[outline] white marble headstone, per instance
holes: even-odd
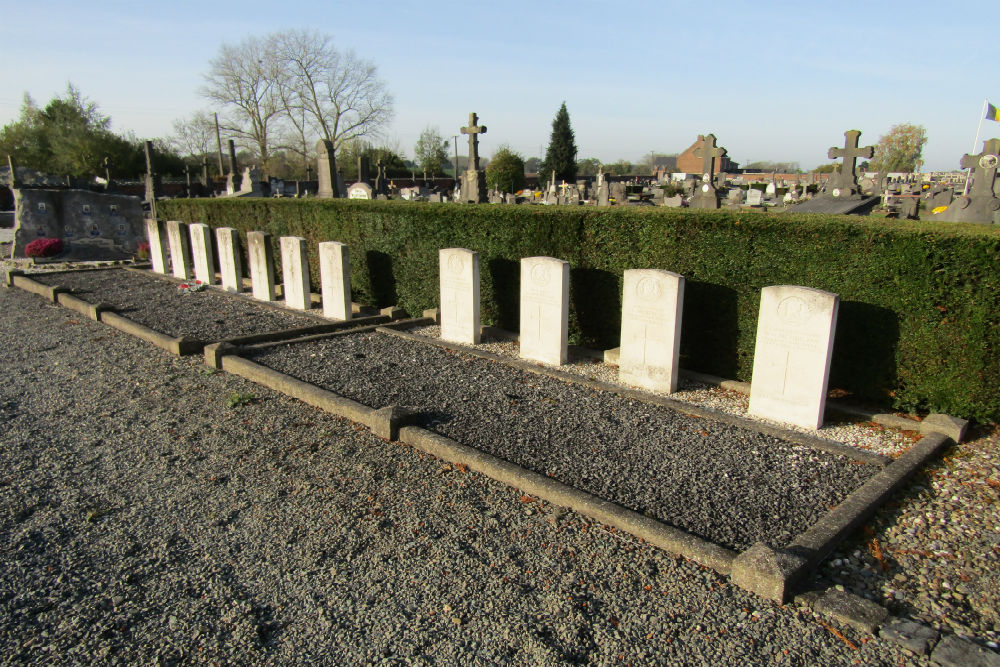
[[[171,259],[172,273],[174,277],[186,280],[191,277],[190,268],[191,262],[189,237],[186,223],[175,221],[167,221],[167,233]]]
[[[189,225],[195,278],[206,284],[215,284],[215,264],[211,228],[205,223],[193,223]]]
[[[252,231],[247,233],[248,255],[253,297],[263,301],[274,301],[276,297],[273,248],[270,234],[265,232]]]
[[[620,381],[656,391],[670,393],[676,391],[678,382],[680,337],[683,305],[684,278],[676,273],[660,270],[625,270],[620,346],[619,375]]]
[[[283,278],[284,301],[287,306],[301,310],[309,310],[311,306],[310,281],[306,239],[301,237],[287,237],[280,237],[280,242]]]
[[[343,320],[350,320],[352,316],[351,301],[350,260],[348,246],[342,242],[332,241],[318,243],[319,263],[320,267],[323,313],[325,317]]]
[[[549,257],[531,257],[521,259],[520,324],[520,357],[553,365],[563,365],[568,357],[568,330],[569,262]]]
[[[480,273],[479,254],[471,250],[460,248],[439,249],[440,307],[441,338],[448,341],[470,344],[478,344],[481,339],[480,316]]]
[[[749,408],[749,414],[816,430],[822,425],[840,296],[821,290],[796,286],[770,286],[762,289],[754,359]]]
[[[150,257],[153,272],[162,274],[166,273],[169,260],[167,253],[167,245],[164,235],[164,231],[162,222],[153,218],[145,218]]]
[[[216,229],[216,241],[219,257],[219,267],[222,286],[226,291],[238,293],[242,291],[242,263],[239,251],[239,235],[237,230],[233,228],[223,227]]]

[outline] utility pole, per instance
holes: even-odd
[[[455,162],[454,163],[454,174],[456,183],[457,185],[459,181],[458,168],[458,152],[457,143],[458,135],[453,135],[454,149]]]
[[[222,149],[221,138],[217,113],[214,113],[215,127],[217,138],[218,159],[219,165],[219,172],[220,176],[225,175]]]

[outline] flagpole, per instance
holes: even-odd
[[[988,99],[984,99],[984,102],[982,110],[980,114],[976,137],[970,155],[974,155],[978,146],[980,137],[982,124],[984,119],[988,103]],[[968,196],[970,185],[972,170],[972,165],[968,169],[966,182],[963,194],[963,196]]]

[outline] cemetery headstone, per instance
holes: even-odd
[[[469,126],[461,128],[461,134],[469,134],[469,159],[468,168],[462,178],[462,200],[467,203],[483,203],[487,202],[485,170],[480,169],[478,149],[478,135],[487,133],[487,127],[478,125],[477,113],[472,112],[469,117]]]
[[[162,186],[160,175],[156,172],[154,162],[154,149],[152,141],[145,141],[144,148],[146,164],[145,187],[145,201],[149,203],[150,207],[150,217],[156,217],[155,205],[157,199],[161,196]]]
[[[479,256],[477,252],[462,248],[449,248],[439,250],[440,306],[441,339],[466,344],[478,344],[481,338],[480,315],[480,271]]]
[[[249,231],[247,235],[247,247],[253,298],[263,301],[274,301],[276,297],[273,247],[270,233],[255,231]]]
[[[282,236],[280,240],[283,280],[283,287],[285,304],[290,307],[301,310],[309,310],[311,306],[310,281],[306,239],[301,237]]]
[[[662,206],[667,207],[675,208],[683,206],[683,198],[680,194],[669,197],[665,197],[662,201]]]
[[[168,264],[167,247],[163,222],[153,218],[146,218],[145,223],[147,231],[147,238],[149,245],[150,258],[152,266],[152,270],[157,273],[166,274]]]
[[[698,137],[702,144],[693,150],[694,156],[702,159],[702,184],[694,194],[690,203],[690,207],[715,209],[719,208],[719,198],[718,191],[713,184],[713,175],[715,167],[715,159],[723,157],[728,153],[724,148],[717,147],[714,133]]]
[[[829,159],[843,158],[840,171],[829,175],[822,193],[808,201],[785,209],[790,211],[835,214],[868,214],[879,201],[879,197],[862,195],[857,181],[856,168],[858,158],[872,158],[874,146],[858,147],[861,132],[857,130],[848,130],[845,134],[845,143],[844,148],[831,147],[828,152]]]
[[[749,414],[810,429],[819,429],[823,420],[839,303],[839,295],[811,288],[795,286],[771,286],[762,289],[750,393]]]
[[[347,199],[359,199],[368,200],[373,199],[373,191],[370,185],[364,182],[357,182],[350,186],[347,191]]]
[[[223,289],[229,292],[238,293],[242,292],[242,261],[239,249],[239,233],[235,228],[222,227],[215,230],[219,257],[221,282]]]
[[[205,223],[193,223],[188,226],[190,235],[195,278],[205,284],[215,284],[215,264],[211,228]]]
[[[521,259],[520,326],[520,357],[553,365],[563,365],[568,357],[568,310],[569,288],[569,262],[549,257],[531,257]]]
[[[994,138],[984,142],[982,153],[975,155],[965,154],[960,161],[963,169],[974,169],[972,184],[969,194],[955,198],[946,211],[935,216],[934,220],[1000,224],[1000,199],[996,195],[994,190],[998,166],[1000,166],[1000,139]]]
[[[235,145],[235,141],[231,139],[228,141],[229,155],[229,173],[227,174],[226,191],[227,195],[233,196],[242,189],[242,178],[238,169]]]
[[[320,198],[334,198],[339,197],[341,192],[338,188],[337,173],[334,146],[330,140],[320,140],[316,143],[318,188],[316,196]]]
[[[186,223],[178,221],[167,221],[167,232],[173,276],[183,280],[188,280],[191,276],[190,268],[191,260],[189,237]]]
[[[202,169],[201,182],[203,187],[206,192],[211,192],[210,188],[211,182],[210,182],[208,166],[209,162],[207,156],[203,156],[202,163]]]
[[[764,193],[757,189],[750,187],[747,192],[746,201],[747,206],[763,206]]]
[[[651,269],[647,270],[626,270],[624,274],[624,291],[620,342],[619,377],[621,381],[655,391],[670,393],[676,391],[678,382],[680,337],[683,306],[684,278],[676,273]]]
[[[610,197],[614,199],[617,205],[623,205],[627,203],[626,187],[624,182],[612,182],[609,187],[610,189]]]
[[[350,320],[352,316],[352,310],[349,249],[345,243],[334,241],[327,241],[318,244],[323,310],[324,317],[342,320]]]

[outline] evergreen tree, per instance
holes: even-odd
[[[575,139],[565,102],[563,102],[552,123],[552,131],[545,158],[540,166],[539,175],[540,181],[547,182],[552,178],[551,173],[555,171],[556,182],[564,180],[570,183],[576,182],[577,168]]]

